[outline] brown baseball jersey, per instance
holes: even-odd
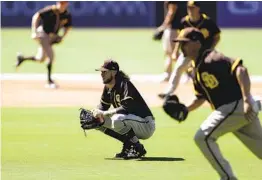
[[[201,14],[201,17],[199,21],[195,22],[195,23],[190,21],[190,19],[188,15],[183,18],[182,18],[181,22],[180,27],[179,29],[181,30],[188,27],[194,27],[200,30],[204,36],[205,40],[205,44],[204,44],[206,48],[210,48],[211,47],[213,43],[213,39],[216,35],[220,33],[220,30],[214,21],[210,19],[207,15],[203,14]]]
[[[46,34],[53,33],[58,34],[60,28],[63,27],[68,27],[72,26],[72,19],[71,15],[68,10],[67,10],[62,13],[59,12],[55,5],[51,5],[53,6],[48,6],[38,11],[38,12],[40,15],[42,22],[43,28]]]
[[[116,107],[116,113],[121,114],[133,114],[140,117],[144,118],[148,116],[153,116],[149,108],[144,100],[138,91],[132,83],[132,82],[125,80],[117,80],[115,86],[110,90],[105,85],[102,95],[100,103],[98,107],[99,109],[104,111],[109,109],[111,105],[111,103],[115,109]]]
[[[197,97],[206,99],[211,105],[214,110],[222,105],[230,103],[234,101],[240,100],[242,97],[241,89],[238,82],[236,75],[236,67],[242,64],[242,59],[237,59],[235,60],[231,58],[227,57],[220,53],[214,50],[205,50],[200,56],[197,60],[195,65],[194,62],[195,70],[193,79],[195,91]]]

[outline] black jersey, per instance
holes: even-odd
[[[188,27],[194,27],[200,30],[204,36],[205,40],[205,44],[204,44],[206,48],[210,48],[212,46],[213,42],[213,37],[220,33],[220,30],[214,21],[210,19],[207,15],[203,14],[201,14],[201,16],[200,20],[194,23],[190,21],[190,19],[188,15],[184,17],[181,21],[180,27],[179,29],[181,30]]]
[[[63,27],[68,27],[72,26],[72,19],[71,15],[68,10],[62,13],[59,12],[55,5],[51,5],[53,6],[48,6],[38,11],[38,12],[40,15],[42,21],[42,25],[45,32],[45,33],[50,34],[48,33],[53,33],[57,34],[58,33],[60,28]]]
[[[197,59],[196,68],[193,79],[195,91],[198,98],[203,98],[207,100],[211,105],[214,110],[222,105],[227,104],[242,98],[241,88],[240,87],[236,75],[236,67],[242,64],[242,59],[237,59],[235,60],[231,58],[227,57],[220,53],[214,50],[206,50],[205,52],[201,53],[200,57]]]
[[[100,103],[98,107],[99,109],[104,111],[109,109],[111,104],[112,104],[114,108],[116,108],[118,114],[133,114],[140,117],[144,118],[148,116],[153,116],[149,108],[144,100],[138,91],[135,87],[130,81],[126,80],[117,80],[115,86],[110,90],[105,85],[102,95]]]

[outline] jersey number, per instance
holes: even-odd
[[[205,86],[211,89],[212,89],[216,88],[219,84],[218,80],[217,79],[213,74],[209,74],[208,72],[203,72],[202,74],[201,72],[201,77],[204,82]]]

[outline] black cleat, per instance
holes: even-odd
[[[24,61],[24,57],[20,54],[18,54],[17,57],[17,61],[15,66],[16,66],[17,69]]]
[[[115,158],[125,158],[123,157],[127,156],[127,154],[129,150],[129,149],[131,146],[132,145],[128,142],[126,143],[124,143],[122,149],[120,153],[115,154]]]
[[[134,143],[136,144],[132,144],[131,147],[127,153],[126,152],[123,158],[126,159],[137,159],[142,157],[145,156],[145,155],[147,152],[142,144],[138,143]]]

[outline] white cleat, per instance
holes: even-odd
[[[52,89],[57,89],[58,87],[59,86],[54,83],[47,83],[45,86],[45,88]]]

